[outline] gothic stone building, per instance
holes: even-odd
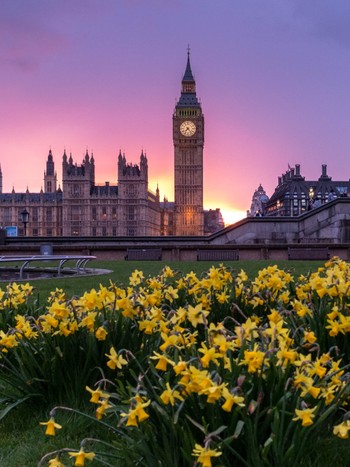
[[[203,166],[204,118],[199,100],[196,95],[196,84],[191,68],[189,50],[186,67],[181,86],[181,93],[173,114],[174,172],[174,183],[175,201],[169,203],[166,199],[160,204],[158,187],[154,194],[148,187],[148,163],[146,155],[142,151],[139,164],[128,163],[125,156],[119,153],[118,160],[118,183],[114,185],[107,182],[102,186],[95,184],[95,159],[87,151],[80,165],[64,152],[62,160],[62,186],[57,186],[57,177],[52,151],[49,151],[44,174],[44,189],[39,193],[15,193],[2,193],[2,174],[0,168],[0,226],[17,226],[19,235],[38,236],[139,236],[176,235],[203,235],[224,227],[220,211],[205,213],[203,207]],[[25,211],[29,213],[29,221],[26,225],[21,222],[21,214]]]
[[[118,157],[118,185],[112,185],[108,182],[101,186],[95,184],[95,164],[94,157],[87,152],[81,164],[74,163],[71,155],[68,159],[64,151],[62,163],[62,188],[57,186],[57,176],[55,170],[52,151],[50,150],[46,164],[46,170],[44,174],[44,189],[39,193],[20,193],[0,194],[0,225],[5,226],[18,226],[19,235],[23,235],[23,225],[21,225],[21,213],[26,209],[29,213],[29,221],[26,227],[28,236],[132,236],[159,235],[160,229],[160,214],[159,191],[153,193],[148,188],[148,166],[146,154],[141,153],[139,165],[127,163],[125,156],[120,153]]]

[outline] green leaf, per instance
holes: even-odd
[[[182,401],[179,406],[176,412],[175,411],[174,420],[174,424],[177,424],[179,417],[181,411],[184,405],[185,401]]]
[[[218,435],[223,431],[228,428],[226,427],[228,426],[221,425],[223,426],[221,426],[216,430],[210,433],[209,433],[208,437],[214,437]]]
[[[240,435],[244,426],[244,421],[240,420],[237,423],[233,436],[234,439],[237,439]]]
[[[198,428],[205,434],[206,432],[205,428],[197,422],[190,417],[190,416],[186,414],[186,418],[190,420],[190,422]]]
[[[2,420],[11,410],[27,400],[33,396],[31,395],[29,395],[22,398],[15,401],[16,402],[6,404],[6,406],[4,409],[0,410],[0,420]],[[3,402],[3,401],[4,400],[0,401]]]

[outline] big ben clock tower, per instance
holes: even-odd
[[[203,157],[204,135],[204,117],[202,112],[201,105],[196,96],[196,84],[192,72],[190,62],[190,53],[188,48],[187,66],[182,81],[182,86],[181,95],[175,107],[173,119],[174,162],[175,200],[175,231],[176,235],[203,235],[204,228],[203,199]]]

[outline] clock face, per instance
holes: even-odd
[[[184,121],[180,126],[180,132],[185,136],[190,136],[194,135],[196,131],[196,127],[194,123],[190,121]]]

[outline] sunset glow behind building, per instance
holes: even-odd
[[[0,26],[1,97],[0,156],[4,191],[39,191],[42,185],[46,159],[50,147],[54,156],[59,179],[63,152],[72,153],[75,160],[82,160],[87,149],[94,154],[97,168],[96,180],[102,184],[106,181],[116,183],[117,157],[120,150],[136,163],[143,149],[149,160],[149,188],[154,191],[158,184],[161,196],[174,200],[172,125],[172,115],[177,97],[189,43],[191,50],[191,61],[206,122],[204,153],[204,208],[221,208],[226,223],[234,222],[245,216],[255,190],[261,182],[269,196],[273,192],[279,175],[290,165],[300,163],[307,178],[318,178],[321,164],[327,163],[330,177],[341,179],[350,177],[349,99],[350,63],[348,56],[350,45],[350,6],[345,0],[308,2],[303,1],[211,0],[172,1],[164,0],[82,0],[51,2],[40,0],[4,0],[1,5]]]

